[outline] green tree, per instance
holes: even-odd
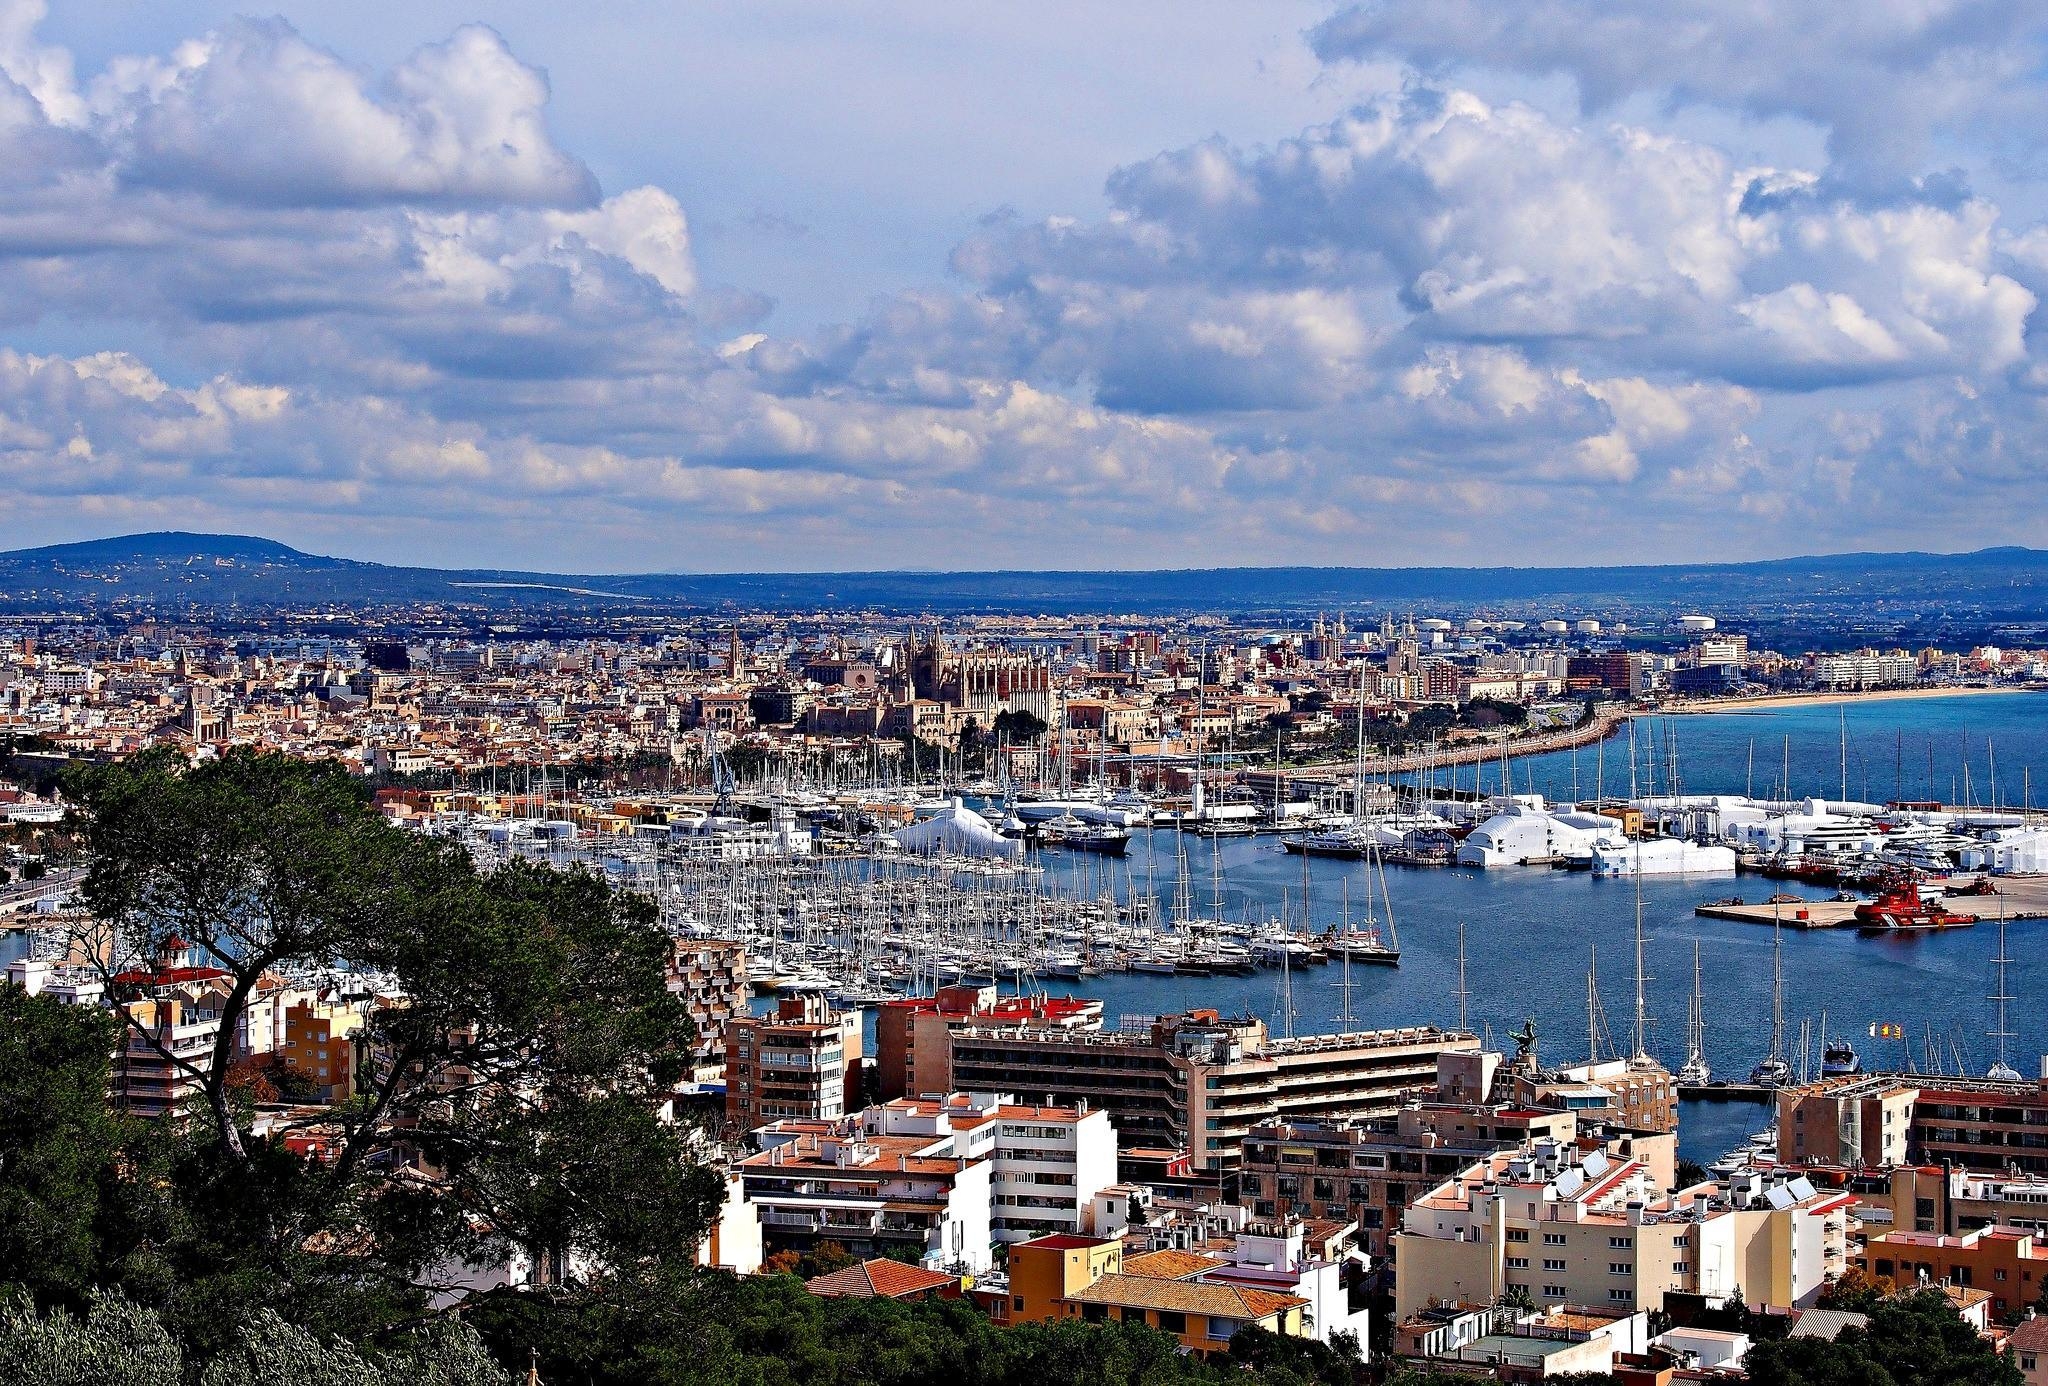
[[[120,1296],[95,1292],[82,1319],[60,1308],[41,1316],[26,1295],[18,1291],[10,1298],[0,1299],[0,1381],[34,1383],[40,1386],[172,1386],[181,1379],[183,1356],[178,1345],[155,1315]]]
[[[0,1280],[27,1287],[39,1300],[80,1302],[99,1266],[98,1229],[102,1189],[114,1164],[121,1133],[106,1104],[111,1046],[118,1031],[113,1018],[104,1011],[72,1006],[0,982]]]
[[[1753,1386],[2023,1386],[2018,1368],[1967,1325],[1940,1291],[1930,1290],[1888,1300],[1872,1307],[1867,1327],[1845,1329],[1834,1341],[1791,1338],[1754,1345],[1744,1362]]]
[[[694,1039],[684,1008],[665,986],[669,942],[650,900],[614,893],[600,876],[516,862],[482,876],[459,847],[395,829],[369,811],[359,789],[339,767],[237,751],[195,769],[170,756],[144,756],[96,771],[77,786],[96,856],[87,883],[115,995],[146,995],[158,960],[181,944],[224,973],[219,1039],[201,1056],[171,1055],[204,1089],[191,1136],[141,1142],[102,1253],[117,1262],[120,1283],[171,1312],[187,1341],[217,1351],[228,1326],[266,1305],[324,1331],[355,1337],[420,1306],[415,1282],[454,1259],[478,1264],[518,1246],[545,1266],[621,1273],[694,1250],[720,1195],[716,1179],[690,1159],[683,1132],[656,1119]],[[363,1022],[372,1060],[349,1101],[294,1125],[320,1125],[332,1140],[332,1165],[303,1160],[284,1146],[293,1124],[254,1139],[231,1078],[239,1020],[273,968],[327,966],[339,961],[391,976],[397,993]],[[160,1042],[130,1014],[130,1034]]]

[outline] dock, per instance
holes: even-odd
[[[1794,904],[1708,902],[1696,907],[1695,914],[1700,917],[1729,920],[1770,926],[1775,922],[1787,928],[1808,929],[1855,928],[1855,902],[1813,901],[1802,900]]]
[[[1678,1094],[1681,1100],[1763,1103],[1771,1101],[1778,1089],[1757,1084],[1712,1082],[1705,1084],[1678,1084]]]
[[[1856,928],[1855,902],[1801,900],[1774,905],[1767,902],[1753,903],[1708,902],[1695,907],[1696,916],[1769,926],[1776,922],[1787,928],[1804,929]],[[2048,918],[2048,875],[1993,877],[1996,894],[1953,897],[1946,903],[1960,914],[1974,915],[1978,924],[1995,924],[2001,914],[2008,922]],[[1958,923],[1949,927],[1969,927]]]

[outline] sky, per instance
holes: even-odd
[[[2048,10],[2027,0],[1320,0],[1037,0],[1032,5],[614,0],[596,6],[367,0],[240,11],[222,4],[0,2],[0,549],[165,528],[266,535],[313,551],[393,562],[583,571],[1648,562],[2041,543],[2048,532],[2048,347],[2034,332],[2048,285]]]

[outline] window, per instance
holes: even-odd
[[[1523,1228],[1508,1228],[1505,1237],[1506,1241],[1513,1243],[1526,1243],[1529,1239],[1528,1230]]]
[[[1237,1321],[1217,1316],[1208,1316],[1206,1334],[1211,1341],[1227,1341],[1232,1337],[1238,1326]]]
[[[1543,1290],[1544,1298],[1559,1300],[1567,1298],[1566,1286],[1558,1285],[1544,1285]]]
[[[1157,1326],[1161,1331],[1173,1334],[1184,1333],[1186,1326],[1186,1315],[1180,1312],[1159,1311],[1157,1318]]]
[[[1634,1299],[1631,1291],[1624,1289],[1610,1289],[1609,1294],[1610,1301],[1621,1303],[1631,1303]]]
[[[1610,1236],[1609,1243],[1611,1249],[1633,1249],[1633,1236]]]
[[[1527,1268],[1529,1264],[1527,1256],[1509,1256],[1505,1258],[1505,1266],[1511,1270]]]
[[[1013,1310],[1016,1312],[1022,1312],[1025,1307],[1025,1302],[1022,1296],[1013,1297]]]
[[[1545,1258],[1543,1262],[1543,1270],[1548,1271],[1561,1272],[1567,1269],[1565,1260]]]
[[[1567,1239],[1565,1234],[1561,1232],[1544,1232],[1543,1237],[1543,1244],[1550,1246],[1561,1246],[1565,1244]]]
[[[1633,1272],[1633,1262],[1612,1262],[1609,1268],[1611,1275],[1627,1275]]]

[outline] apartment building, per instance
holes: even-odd
[[[1916,1163],[2003,1174],[2048,1175],[2048,1080],[1972,1079],[1908,1075],[1861,1075],[1823,1081],[1781,1091],[1777,1099],[1777,1130],[1781,1157],[1794,1161],[1888,1166]]]
[[[1660,1308],[1667,1293],[1740,1294],[1751,1304],[1796,1305],[1843,1270],[1854,1194],[1818,1191],[1802,1177],[1767,1184],[1759,1175],[1743,1176],[1726,1188],[1711,1184],[1669,1193],[1644,1162],[1542,1140],[1525,1151],[1491,1155],[1410,1205],[1395,1240],[1397,1318],[1406,1319],[1432,1304],[1487,1302],[1518,1288],[1539,1304],[1582,1304],[1621,1312]]]
[[[285,1039],[276,1051],[279,1062],[308,1088],[312,1100],[331,1106],[356,1094],[358,1075],[368,1059],[364,1012],[349,1004],[310,998],[285,1006]]]
[[[1143,1323],[1176,1339],[1183,1349],[1202,1356],[1227,1351],[1233,1335],[1249,1326],[1298,1337],[1309,1336],[1306,1298],[1241,1284],[1213,1282],[1203,1277],[1215,1264],[1212,1258],[1176,1256],[1162,1273],[1143,1273],[1145,1257],[1133,1257],[1127,1269],[1122,1241],[1056,1234],[1022,1243],[1009,1249],[1009,1293],[1006,1302],[990,1305],[999,1323],[1016,1324],[1073,1319]]]
[[[873,1135],[857,1124],[839,1123],[812,1130],[795,1123],[767,1134],[766,1148],[739,1163],[745,1198],[759,1210],[765,1246],[770,1250],[807,1249],[830,1240],[861,1256],[883,1256],[908,1249],[928,1268],[979,1275],[992,1265],[990,1221],[993,1163],[989,1156],[932,1155],[926,1137]]]
[[[1903,1290],[1925,1285],[1953,1286],[1984,1291],[1991,1296],[1991,1313],[1995,1319],[2035,1304],[2044,1284],[2048,1284],[2048,1239],[2031,1229],[1991,1226],[1956,1234],[1896,1231],[1870,1237],[1849,1260],[1868,1277],[1891,1281]]]
[[[1377,1259],[1387,1254],[1408,1203],[1495,1151],[1519,1148],[1535,1139],[1571,1140],[1577,1135],[1577,1118],[1571,1112],[1424,1103],[1407,1105],[1394,1118],[1362,1123],[1351,1119],[1276,1121],[1255,1126],[1245,1141],[1238,1197],[1258,1218],[1297,1216],[1357,1224],[1358,1246]]]
[[[1527,1107],[1573,1110],[1583,1122],[1593,1122],[1647,1132],[1676,1132],[1678,1125],[1678,1097],[1675,1077],[1656,1059],[1638,1055],[1548,1069],[1525,1066],[1512,1073],[1512,1100]]]
[[[1779,1090],[1775,1098],[1780,1157],[1791,1163],[1822,1163],[1852,1166],[1891,1166],[1907,1164],[1916,1089],[1893,1078],[1880,1075],[1861,1075]]]
[[[202,1080],[188,1065],[203,1071],[209,1062],[221,1028],[218,1011],[197,1008],[185,999],[167,996],[127,1003],[127,1009],[147,1033],[146,1037],[131,1026],[122,1028],[111,1060],[109,1091],[114,1106],[127,1115],[148,1118],[183,1115],[189,1103],[202,1094]]]
[[[1118,1134],[1106,1112],[1088,1107],[1028,1104],[1001,1093],[953,1093],[935,1098],[901,1098],[872,1107],[862,1114],[862,1127],[873,1135],[925,1139],[925,1153],[990,1160],[990,1227],[994,1241],[1011,1244],[1047,1234],[1089,1232],[1090,1204],[1117,1181]]]
[[[1238,1170],[1243,1140],[1255,1126],[1281,1118],[1392,1115],[1412,1090],[1433,1086],[1440,1054],[1478,1049],[1477,1037],[1425,1027],[1275,1040],[1258,1019],[1225,1019],[1212,1009],[1156,1019],[1146,1030],[1093,1031],[968,1024],[952,1031],[952,1076],[959,1087],[1043,1093],[1060,1102],[1084,1101],[1108,1111],[1126,1145],[1187,1146],[1194,1171],[1219,1179]]]
[[[666,967],[668,990],[682,1001],[695,1028],[694,1052],[699,1061],[720,1056],[730,1021],[747,1014],[748,982],[744,944],[732,941],[681,938],[676,941]]]
[[[1919,674],[1919,660],[1902,649],[1881,653],[1870,648],[1848,653],[1810,656],[1812,681],[1818,687],[1858,689],[1901,686],[1915,682]]]
[[[837,1119],[857,1106],[864,1042],[859,1012],[835,1012],[821,995],[802,994],[781,997],[774,1017],[737,1016],[726,1027],[726,1114],[729,1121],[747,1130],[782,1118]]]
[[[993,985],[940,987],[933,997],[914,997],[885,1003],[876,1012],[875,1059],[878,1096],[884,1099],[954,1091],[951,1063],[951,1032],[966,1025],[1096,1031],[1101,1029],[1102,1004],[1099,1000],[1037,996],[1001,996]]]

